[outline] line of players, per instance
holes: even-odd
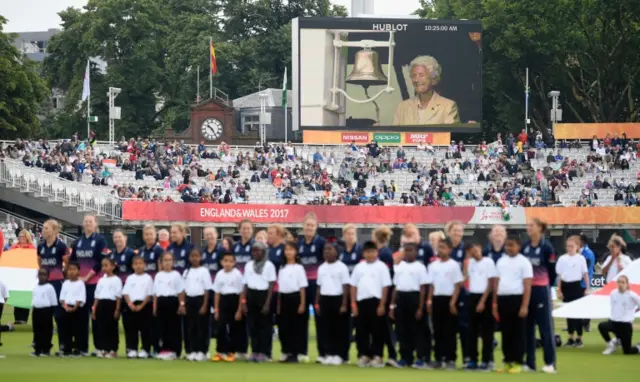
[[[286,264],[285,247],[292,238],[283,226],[273,225],[255,234],[250,220],[239,223],[240,240],[234,244],[226,240],[218,242],[217,231],[212,227],[205,228],[204,234],[207,244],[201,251],[201,263],[214,281],[221,274],[224,255],[231,252],[234,266],[243,275],[238,311],[253,323],[249,331],[256,362],[271,358],[271,335],[255,338],[266,328],[271,332],[273,321],[282,323],[283,311],[293,306],[301,317],[289,315],[286,327],[298,327],[301,333],[291,336],[291,330],[280,330],[280,339],[289,335],[283,360],[293,362],[307,359],[309,304],[314,306],[319,362],[331,364],[346,362],[349,355],[350,335],[355,324],[360,366],[382,366],[382,346],[387,349],[388,363],[401,366],[428,367],[455,367],[457,336],[462,350],[464,368],[490,370],[493,363],[493,313],[501,316],[503,330],[513,334],[511,340],[504,341],[506,362],[517,372],[521,363],[531,370],[536,370],[535,346],[535,328],[539,326],[544,354],[543,372],[555,372],[556,357],[551,312],[550,286],[555,276],[555,250],[544,237],[546,224],[534,219],[527,227],[528,240],[522,246],[514,237],[508,241],[504,227],[493,227],[490,244],[484,249],[475,243],[465,248],[462,222],[450,222],[443,232],[433,232],[425,242],[413,224],[404,226],[402,241],[404,250],[394,254],[389,245],[391,230],[384,225],[373,230],[371,240],[364,245],[358,244],[357,227],[349,224],[344,227],[340,246],[334,246],[317,234],[318,223],[314,215],[305,217],[301,236],[295,240],[293,261],[304,271],[304,285],[294,292],[284,291],[288,284],[281,274],[291,264]],[[78,263],[78,279],[86,285],[86,301],[80,306],[73,306],[79,313],[77,338],[72,340],[63,322],[67,308],[58,306],[54,309],[62,354],[88,355],[89,326],[97,285],[103,277],[104,257],[110,258],[114,264],[114,273],[126,284],[126,278],[133,273],[134,258],[139,257],[139,271],[157,278],[158,272],[165,272],[164,258],[171,261],[171,270],[188,278],[193,245],[187,239],[187,227],[179,223],[173,224],[170,231],[170,242],[166,250],[158,244],[155,226],[145,226],[143,233],[144,244],[137,252],[127,246],[126,236],[120,230],[113,233],[115,248],[110,250],[99,233],[95,216],[87,215],[83,222],[83,235],[69,250],[57,237],[59,226],[54,220],[46,221],[38,251],[42,267],[48,270],[48,279],[59,299],[64,278],[63,263]],[[139,352],[137,342],[127,340],[127,353],[146,356],[162,350],[158,345],[163,339],[160,319],[152,319],[150,344]],[[514,259],[528,259],[510,264],[507,272],[498,274],[500,282],[506,283],[504,297],[499,292],[499,285],[492,287],[483,264],[499,262],[505,255]],[[249,336],[244,333],[226,341],[232,349],[219,348],[213,359],[223,359],[232,351],[237,359],[248,354]],[[345,289],[330,288],[338,277],[331,271],[327,277],[321,269],[331,268],[332,262],[323,263],[332,251],[349,272]],[[198,308],[208,316],[211,307],[225,305],[212,297],[220,294],[216,289]],[[127,298],[119,309],[127,326],[127,315],[142,303]],[[174,295],[184,296],[171,301],[182,315],[191,296],[180,291]],[[252,300],[264,303],[253,307],[269,319],[255,321],[250,309]],[[100,325],[93,323],[92,329],[95,348],[100,349]],[[280,274],[269,279],[266,259]],[[188,356],[192,356],[193,341],[185,337],[185,346]],[[412,264],[424,264],[427,276],[416,276],[420,267]],[[478,358],[478,336],[484,340],[482,356]],[[232,328],[228,325],[217,330],[228,337]],[[400,339],[400,358],[396,352],[395,333]],[[332,312],[343,320],[323,319]],[[47,355],[46,344],[35,352]],[[256,253],[262,251],[265,259],[256,260]],[[257,276],[252,285],[247,273]],[[182,346],[176,346],[175,356],[179,356]],[[157,313],[159,301],[151,304]],[[171,259],[162,255],[166,252],[173,254]],[[406,314],[414,308],[413,319]],[[532,269],[529,278],[526,263]],[[386,265],[381,274],[379,264]],[[519,279],[508,276],[519,273]]]

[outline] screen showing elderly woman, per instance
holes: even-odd
[[[419,56],[412,61],[410,65],[410,76],[411,82],[414,88],[414,96],[402,102],[397,106],[393,120],[393,125],[416,125],[439,124],[452,124],[461,122],[457,104],[452,100],[442,96],[436,91],[436,87],[440,81],[442,70],[441,66],[435,58],[431,56]]]
[[[480,21],[460,20],[342,18],[299,18],[293,25],[294,37],[300,44],[293,44],[293,56],[300,61],[293,68],[294,97],[292,106],[297,113],[300,128],[304,130],[327,130],[368,131],[372,134],[368,140],[375,139],[388,144],[410,144],[416,142],[409,132],[479,132],[482,119],[482,27]]]

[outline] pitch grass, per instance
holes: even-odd
[[[251,364],[240,362],[231,364],[219,363],[193,363],[185,361],[129,360],[124,358],[124,338],[121,339],[119,355],[123,358],[109,360],[92,358],[73,359],[47,358],[34,358],[29,356],[32,335],[30,325],[25,325],[10,333],[3,333],[0,354],[6,355],[6,359],[0,359],[0,382],[71,382],[75,381],[92,382],[150,382],[213,381],[236,382],[258,381],[263,382],[336,382],[340,381],[361,382],[388,382],[395,379],[405,382],[421,382],[431,378],[444,379],[448,382],[465,381],[481,382],[512,379],[527,381],[550,379],[565,382],[606,381],[629,381],[636,380],[640,371],[640,356],[623,356],[620,351],[612,356],[602,356],[603,344],[597,332],[586,333],[585,347],[581,349],[558,348],[558,359],[559,373],[555,375],[534,374],[506,375],[491,373],[477,373],[444,371],[402,370],[389,368],[379,369],[361,369],[351,365],[338,367],[312,364]],[[5,311],[3,322],[9,321],[13,315],[9,307]],[[278,360],[280,348],[277,340],[274,344],[274,357]],[[315,360],[315,350],[313,340],[310,344],[310,356]],[[495,353],[497,360],[502,357],[498,348]],[[558,321],[557,328],[562,329],[565,323]],[[352,349],[352,360],[355,359],[355,345]],[[567,333],[560,332],[565,339]],[[538,360],[543,356],[539,353]]]

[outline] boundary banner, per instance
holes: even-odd
[[[448,146],[451,141],[451,133],[429,132],[404,132],[400,131],[380,132],[339,131],[303,130],[303,144],[320,144],[347,145],[354,141],[357,144],[365,144],[370,142],[375,139],[381,146],[390,145],[395,145],[416,146],[421,143],[437,146]]]
[[[273,223],[294,224],[301,223],[307,213],[315,213],[320,224],[342,224],[346,223],[365,224],[444,224],[452,220],[458,220],[465,224],[486,225],[500,224],[524,226],[529,219],[538,218],[552,225],[607,225],[640,224],[640,207],[536,207],[530,208],[514,207],[503,210],[498,207],[432,207],[410,206],[326,206],[263,204],[218,204],[123,201],[122,219],[126,221],[178,221],[210,223],[237,223],[246,218],[257,224]]]
[[[600,140],[604,139],[608,133],[612,137],[617,133],[620,137],[624,132],[630,140],[640,138],[640,123],[557,123],[554,127],[554,135],[555,139],[591,139],[594,135]]]

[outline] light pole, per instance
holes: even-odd
[[[562,121],[562,109],[559,108],[559,99],[560,91],[551,91],[548,93],[548,97],[552,98],[552,106],[550,115],[550,119],[552,123],[552,133],[555,137],[555,126],[556,122]]]
[[[121,108],[115,106],[115,99],[121,91],[121,88],[109,87],[108,95],[109,103],[109,144],[112,146],[115,142],[115,120],[121,120]]]

